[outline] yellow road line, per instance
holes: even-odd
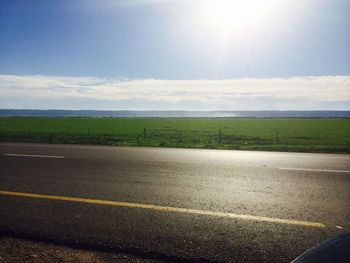
[[[49,195],[17,192],[5,191],[0,191],[0,195],[4,195],[13,196],[35,198],[54,200],[73,202],[113,206],[133,208],[147,209],[161,211],[183,213],[193,214],[200,215],[213,216],[227,218],[247,220],[258,221],[273,223],[285,224],[305,226],[312,227],[320,228],[324,228],[327,226],[325,224],[317,222],[302,221],[267,217],[250,215],[238,214],[231,213],[225,212],[219,212],[202,210],[182,208],[155,205],[132,203],[104,200],[88,199],[86,198],[70,197]]]

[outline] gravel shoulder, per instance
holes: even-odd
[[[78,263],[82,262],[87,263],[102,263],[109,262],[124,263],[128,262],[137,263],[161,263],[165,261],[160,261],[140,258],[132,255],[117,253],[110,253],[91,251],[77,249],[49,244],[11,237],[0,236],[0,263],[24,262],[28,263],[65,262],[74,262]]]

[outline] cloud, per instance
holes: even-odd
[[[115,79],[91,77],[76,77],[29,75],[0,75],[0,108],[33,108],[38,109],[42,108],[91,109],[136,109],[143,110],[147,109],[192,110],[321,110],[350,110],[350,76],[330,76],[278,78],[268,78],[262,79],[250,78],[215,80],[169,80],[147,79],[129,79],[125,78]]]

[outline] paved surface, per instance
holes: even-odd
[[[120,251],[170,261],[266,262],[288,262],[309,248],[330,237],[350,230],[350,155],[342,155],[208,150],[56,145],[32,144],[8,144],[0,144],[0,191],[20,193],[31,193],[44,196],[44,198],[8,195],[4,192],[0,195],[0,230],[2,234],[12,234],[77,246]],[[103,204],[101,200],[114,201],[114,205]],[[60,197],[73,200],[54,200]],[[57,196],[49,200],[45,196]],[[79,202],[73,198],[83,198]],[[88,198],[92,203],[84,202]],[[311,223],[305,225],[297,222]]]

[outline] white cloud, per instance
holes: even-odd
[[[350,110],[350,76],[323,76],[311,77],[273,78],[259,79],[251,78],[216,80],[168,80],[146,79],[113,79],[90,77],[72,77],[29,75],[0,75],[0,108],[57,108],[80,109],[173,109],[196,110],[305,110],[339,109]]]

